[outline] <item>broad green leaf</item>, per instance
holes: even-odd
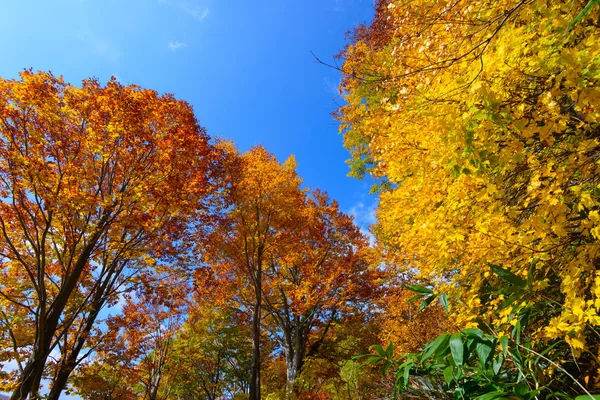
[[[448,314],[449,311],[447,295],[444,293],[438,295],[438,298],[440,302]]]
[[[512,336],[517,344],[520,344],[521,332],[521,323],[519,318],[516,323],[512,331]]]
[[[494,373],[494,375],[498,375],[499,372],[502,366],[503,360],[503,356],[500,354],[498,354],[498,356],[492,360],[492,369]]]
[[[382,358],[384,358],[386,357],[386,353],[381,345],[376,344],[371,346],[371,349],[376,351]]]
[[[490,344],[486,342],[479,342],[476,346],[475,350],[479,359],[482,368],[485,368],[486,365],[490,355],[493,349],[492,348]]]
[[[410,372],[411,369],[413,365],[411,361],[407,361],[400,365],[400,366],[396,372],[397,376],[396,385],[397,383],[398,388],[402,389],[403,388],[408,387]]]
[[[407,299],[407,303],[411,303],[423,297],[423,295],[419,294],[417,295],[416,295],[412,297],[408,300]]]
[[[360,355],[352,357],[352,360],[355,361],[360,361],[361,359],[368,358],[374,356],[371,354],[362,354],[364,355]]]
[[[427,344],[423,352],[421,359],[423,361],[427,360],[430,357],[440,348],[444,349],[447,345],[450,337],[448,334],[443,334],[439,336],[433,341]]]
[[[526,292],[523,290],[518,289],[520,290],[517,290],[511,295],[507,298],[502,301],[498,307],[498,311],[506,308],[512,305],[516,302],[516,300],[521,298]]]
[[[406,386],[408,387],[409,383],[410,370],[412,366],[412,364],[410,364],[406,366],[403,374],[404,381]]]
[[[503,391],[496,391],[494,392],[490,392],[476,398],[478,400],[491,400],[501,398],[509,398],[509,395]]]
[[[379,363],[383,361],[385,359],[377,355],[373,355],[362,364],[367,365],[374,365]]]
[[[409,290],[417,293],[426,294],[433,294],[433,291],[420,285],[415,284],[413,285],[404,285],[405,288]]]
[[[473,338],[482,339],[484,338],[484,334],[480,329],[474,328],[467,328],[460,331],[465,335]]]
[[[436,299],[437,295],[433,294],[423,299],[422,303],[419,308],[419,311],[421,311],[427,307]]]
[[[386,361],[382,370],[382,376],[385,376],[387,373],[389,369],[393,364],[391,361]]]
[[[510,271],[503,268],[497,265],[489,264],[489,265],[493,272],[497,275],[502,279],[512,284],[521,288],[526,288],[526,281],[516,275]]]
[[[450,340],[449,340],[452,357],[455,363],[459,366],[463,364],[463,360],[464,348],[462,340],[462,336],[459,332],[455,334],[451,335]]]
[[[500,341],[504,355],[506,355],[506,354],[508,347],[508,342],[509,338],[506,336],[502,336],[500,339]]]
[[[451,366],[447,366],[443,371],[444,378],[447,384],[449,384],[454,380],[453,373],[453,366],[449,365]]]
[[[530,291],[532,288],[532,286],[534,278],[534,274],[536,262],[537,261],[533,260],[528,271],[527,283],[527,287]]]
[[[394,355],[394,346],[392,342],[391,341],[385,351],[386,356],[388,359],[392,359]]]
[[[567,30],[568,31],[570,30],[586,16],[587,16],[594,6],[596,5],[600,6],[600,1],[598,0],[590,0],[587,4],[577,16],[571,23],[568,27]]]

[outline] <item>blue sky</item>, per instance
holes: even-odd
[[[20,0],[3,2],[0,6],[0,77],[17,78],[19,72],[26,68],[49,71],[78,86],[83,78],[96,77],[104,82],[114,75],[119,81],[174,94],[192,104],[198,119],[211,135],[233,140],[242,151],[261,143],[282,161],[293,153],[297,159],[299,172],[307,186],[324,190],[339,201],[342,209],[355,215],[357,223],[364,228],[373,222],[374,196],[367,196],[370,184],[346,177],[349,168],[344,162],[349,156],[342,146],[342,138],[337,132],[337,124],[330,115],[341,102],[337,90],[340,78],[339,72],[315,63],[311,51],[327,62],[333,62],[332,56],[344,47],[346,32],[360,23],[369,22],[373,14],[372,0],[257,0],[253,1],[191,0]]]
[[[374,198],[368,195],[368,183],[346,177],[348,154],[342,146],[342,138],[337,132],[337,124],[330,115],[342,101],[337,92],[340,76],[338,72],[316,63],[310,52],[329,62],[345,44],[345,32],[360,23],[369,22],[373,14],[372,0],[257,0],[253,1],[183,0],[21,0],[4,2],[0,8],[0,77],[15,78],[22,69],[49,70],[74,84],[92,76],[106,82],[113,75],[124,84],[131,83],[169,93],[192,104],[198,119],[211,135],[233,140],[242,151],[261,143],[281,160],[294,153],[299,163],[299,172],[308,187],[324,189],[339,202],[344,211],[355,213],[357,222],[364,227],[372,222]]]

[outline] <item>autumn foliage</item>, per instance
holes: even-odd
[[[231,158],[231,186],[228,191],[230,205],[206,243],[205,262],[214,270],[221,285],[231,287],[223,293],[227,299],[220,301],[240,309],[252,309],[253,365],[250,398],[259,398],[262,331],[268,332],[273,343],[283,351],[285,361],[287,390],[291,391],[307,357],[316,353],[326,336],[332,323],[356,311],[373,296],[378,275],[374,269],[367,240],[353,223],[351,218],[340,211],[336,202],[330,201],[325,193],[301,189],[295,161],[292,157],[281,164],[261,146],[240,155],[226,143]]]
[[[23,71],[18,80],[0,79],[0,362],[10,366],[0,372],[0,392],[12,392],[12,400],[45,398],[57,400],[64,391],[89,399],[253,399],[383,399],[395,397],[439,399],[572,398],[600,391],[600,110],[600,40],[597,33],[600,10],[598,0],[562,2],[543,0],[377,0],[372,22],[352,30],[347,47],[340,53],[344,104],[337,111],[353,177],[372,176],[378,198],[377,219],[368,236],[326,191],[304,187],[293,155],[282,162],[261,145],[240,152],[231,141],[211,141],[186,102],[132,85],[86,79],[79,88],[50,73]]]
[[[157,266],[161,257],[169,255],[189,224],[194,224],[206,216],[208,208],[207,200],[213,189],[211,170],[217,154],[208,142],[208,137],[198,125],[191,109],[186,103],[134,86],[122,86],[113,79],[104,86],[94,80],[86,80],[79,89],[50,74],[24,71],[20,80],[0,80],[0,250],[1,258],[0,301],[2,305],[2,360],[11,359],[18,363],[15,379],[6,389],[14,389],[13,400],[37,395],[50,352],[59,350],[61,358],[55,366],[52,398],[57,398],[70,373],[77,364],[101,309],[116,302],[119,292],[132,283],[135,276]]]
[[[597,33],[598,9],[592,2],[512,1],[402,1],[384,0],[377,2],[377,13],[372,25],[358,28],[344,52],[342,87],[347,104],[338,110],[346,145],[352,155],[353,175],[369,174],[381,179],[376,235],[389,252],[395,253],[404,271],[411,271],[427,287],[450,298],[450,319],[460,328],[478,327],[501,337],[520,340],[521,331],[531,346],[545,354],[577,378],[580,384],[565,376],[563,383],[549,383],[545,386],[563,390],[564,384],[582,394],[582,386],[592,388],[598,375],[600,304],[598,189],[599,115],[600,46]]]

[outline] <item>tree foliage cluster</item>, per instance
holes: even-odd
[[[93,78],[76,87],[49,73],[25,71],[15,80],[0,79],[0,360],[3,364],[0,391],[12,393],[11,399],[59,398],[64,391],[90,399],[350,398],[386,390],[372,383],[374,371],[360,370],[351,356],[367,351],[386,303],[374,303],[383,293],[381,284],[387,280],[367,237],[325,192],[303,188],[293,157],[282,163],[260,145],[241,154],[232,143],[211,140],[197,122],[188,103],[132,85],[124,87],[114,79],[103,85]]]
[[[1,391],[13,393],[11,399],[57,399],[65,391],[89,399],[382,399],[395,397],[440,399],[569,398],[600,392],[600,129],[600,41],[597,34],[600,12],[598,0],[561,2],[546,0],[377,0],[373,23],[355,28],[343,53],[341,89],[347,103],[336,112],[350,154],[351,175],[378,178],[379,203],[373,244],[325,192],[303,187],[293,156],[281,163],[261,145],[240,153],[231,142],[211,140],[185,102],[140,87],[86,80],[78,88],[49,73],[24,71],[19,80],[0,80],[0,333]]]
[[[411,287],[426,305],[438,299],[449,311],[448,331],[418,353],[409,353],[399,364],[382,350],[371,359],[397,366],[397,389],[412,390],[423,396],[491,399],[587,394],[599,391],[600,259],[599,179],[600,131],[600,41],[597,34],[600,11],[597,2],[528,0],[423,1],[379,0],[372,24],[355,29],[344,52],[342,89],[347,103],[338,111],[354,177],[368,174],[380,179],[376,237],[400,273],[413,275],[420,285]]]

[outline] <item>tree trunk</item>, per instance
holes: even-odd
[[[53,383],[47,400],[59,400],[60,396],[66,385],[70,375],[77,365],[78,361],[79,355],[85,344],[86,340],[94,325],[100,310],[104,305],[104,301],[102,297],[103,292],[99,292],[92,306],[93,308],[87,318],[85,326],[79,337],[77,339],[70,353],[66,355],[67,359],[62,363]]]
[[[26,400],[29,394],[35,395],[39,392],[39,388],[43,371],[45,365],[46,357],[43,356],[43,352],[34,350],[34,352],[24,367],[20,380],[11,397],[10,400]]]
[[[293,332],[289,335],[285,335],[288,342],[285,349],[286,361],[286,376],[287,380],[286,385],[287,396],[294,392],[294,383],[303,365],[305,356],[306,344],[306,333],[298,320],[296,324],[293,328]]]
[[[261,309],[262,287],[262,264],[261,257],[258,257],[256,276],[256,279],[254,283],[255,295],[256,298],[253,311],[252,334],[253,343],[251,369],[250,392],[249,400],[260,400],[261,396],[260,389],[260,365],[261,361],[260,346]]]
[[[89,242],[84,248],[73,268],[72,272],[67,276],[58,294],[48,309],[48,312],[40,313],[39,319],[39,327],[36,333],[36,341],[31,355],[24,368],[23,372],[19,377],[16,388],[11,396],[10,400],[26,400],[29,396],[37,397],[44,369],[47,359],[50,354],[50,348],[59,323],[60,318],[74,289],[93,250],[103,231],[105,223],[109,216],[105,213],[100,222],[100,226],[92,236]],[[47,305],[44,300],[39,300],[44,303],[43,306],[44,310]]]

